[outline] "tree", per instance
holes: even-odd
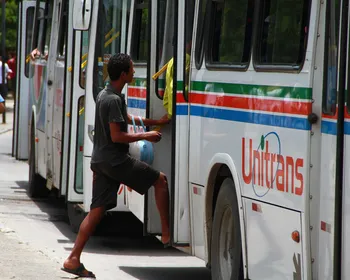
[[[17,34],[17,19],[18,5],[16,0],[7,0],[6,3],[5,13],[6,31],[6,51],[12,50],[16,50]],[[0,18],[2,14],[1,4],[0,7]],[[0,39],[2,35],[2,30],[0,30]]]

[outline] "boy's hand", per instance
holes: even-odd
[[[169,124],[171,120],[170,118],[169,120],[168,114],[165,114],[162,118],[158,120],[158,125],[162,125]]]
[[[158,143],[161,139],[161,133],[157,131],[149,131],[151,132],[146,132],[145,135],[145,140],[156,143],[157,141]]]

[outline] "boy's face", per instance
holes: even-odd
[[[124,78],[126,83],[131,83],[133,80],[134,72],[135,72],[133,67],[133,63],[134,62],[130,61],[130,65],[129,72],[127,73],[124,72],[123,75],[124,73]]]

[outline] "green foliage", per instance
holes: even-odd
[[[6,42],[5,44],[7,52],[10,50],[15,50],[16,48],[17,34],[17,17],[18,5],[17,0],[7,0],[6,2],[5,13],[6,35]],[[0,19],[1,19],[0,23],[2,23],[2,5],[0,2]],[[2,35],[2,30],[0,27],[0,39]]]

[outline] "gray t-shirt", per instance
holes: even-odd
[[[129,144],[125,143],[113,143],[111,137],[109,123],[113,122],[121,124],[121,131],[127,132],[127,108],[124,96],[120,93],[116,92],[109,84],[98,95],[96,99],[95,125],[94,142],[91,163],[109,162],[113,167],[123,162],[127,157],[129,150]]]

